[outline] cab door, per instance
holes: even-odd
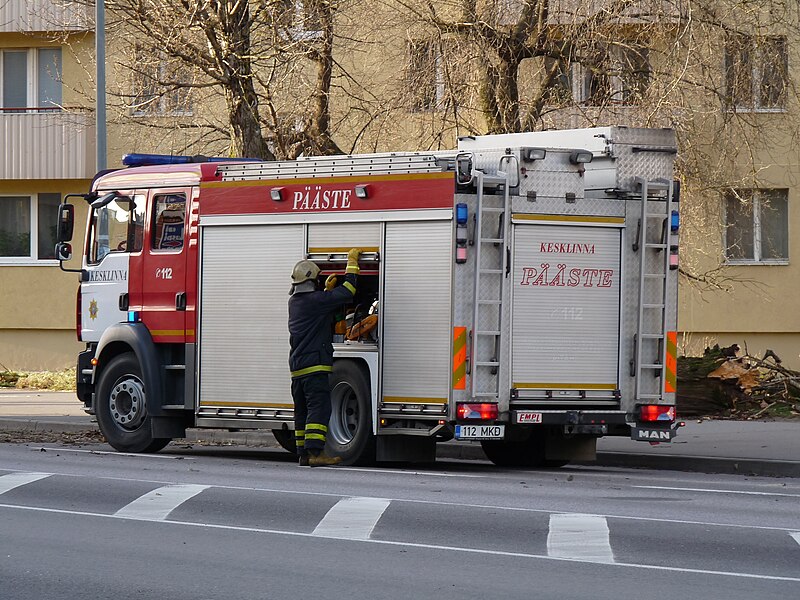
[[[191,189],[150,189],[149,196],[148,232],[146,236],[142,268],[142,294],[141,319],[147,326],[155,342],[170,343],[186,343],[186,322],[187,292],[186,288],[187,258],[187,203]]]

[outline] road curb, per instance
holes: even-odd
[[[659,469],[681,471],[779,477],[800,477],[800,461],[764,460],[741,458],[724,458],[703,456],[640,454],[617,452],[597,452],[597,460],[593,462],[579,462],[574,464],[598,466]],[[175,443],[204,443],[275,448],[280,447],[272,434],[264,431],[230,431],[222,429],[188,429],[186,436]],[[0,418],[0,431],[18,431],[62,433],[87,433],[100,431],[95,423],[77,423],[54,420],[40,420],[21,417],[9,418]],[[448,442],[437,445],[437,458],[476,461],[488,461],[479,444],[465,442]]]

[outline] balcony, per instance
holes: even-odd
[[[67,31],[85,31],[92,30],[94,26],[91,14],[92,8],[77,1],[65,0],[0,0],[0,32],[44,32]]]
[[[93,115],[87,112],[68,112],[28,108],[24,109],[0,109],[0,140],[3,150],[0,154],[0,179],[84,179],[93,177],[95,164],[95,129]]]

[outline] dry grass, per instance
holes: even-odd
[[[76,388],[75,373],[75,369],[64,369],[66,370],[54,372],[47,371],[39,372],[15,372],[7,371],[0,373],[0,387],[14,387],[20,389],[33,389],[55,391],[74,391]]]

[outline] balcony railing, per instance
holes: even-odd
[[[43,32],[66,31],[85,31],[92,30],[94,26],[92,15],[92,9],[82,2],[67,0],[0,0],[0,32]]]
[[[94,137],[95,128],[93,116],[85,112],[30,108],[0,108],[0,140],[4,141],[0,155],[0,179],[84,179],[93,177],[95,164]]]

